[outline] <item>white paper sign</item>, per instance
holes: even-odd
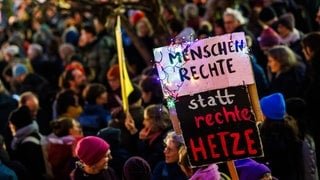
[[[154,49],[154,54],[157,68],[161,82],[163,91],[165,98],[172,96],[180,96],[202,92],[210,90],[218,89],[235,86],[253,84],[254,82],[254,78],[244,33],[240,32],[213,37],[190,43],[177,44],[177,45],[162,47]]]

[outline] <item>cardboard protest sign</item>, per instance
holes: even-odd
[[[248,54],[248,50],[245,39],[244,33],[239,32],[201,40],[195,42],[178,44],[171,46],[156,48],[154,51],[155,60],[160,79],[161,79],[164,95],[165,97],[180,96],[221,88],[246,84],[246,85],[255,83],[252,75],[251,64]]]
[[[249,98],[246,86],[238,86],[236,87],[231,87],[199,93],[198,94],[181,96],[177,98],[176,107],[177,114],[180,121],[184,139],[188,150],[188,154],[190,159],[190,163],[194,166],[200,166],[208,164],[250,157],[260,156],[263,154],[259,135]]]

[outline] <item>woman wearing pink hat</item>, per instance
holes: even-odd
[[[113,169],[108,166],[109,160],[113,159],[112,158],[109,144],[102,139],[98,137],[92,136],[87,136],[79,141],[76,147],[76,155],[80,160],[76,163],[76,167],[71,174],[71,180],[82,180],[86,179],[87,180],[91,179],[98,180],[118,179]]]

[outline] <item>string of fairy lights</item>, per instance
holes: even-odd
[[[164,58],[162,51],[154,51],[156,57],[157,52],[159,58],[152,61],[154,65],[153,68],[156,68],[158,72],[158,76],[157,80],[159,80],[162,86],[164,98],[167,102],[168,108],[175,108],[175,103],[177,100],[178,95],[179,97],[179,92],[182,87],[184,82],[180,82],[178,83],[172,84],[172,80],[176,78],[179,70],[184,67],[187,62],[188,61],[184,61],[184,63],[176,62],[174,64],[164,63],[161,62],[168,60]],[[178,37],[171,39],[170,45],[166,47],[168,52],[175,54],[177,52],[181,52],[187,59],[188,54],[183,52],[188,52],[188,50],[192,45],[194,43],[198,41],[198,39],[195,39],[195,34],[191,34],[186,37]],[[250,48],[246,47],[241,47],[243,54],[251,56],[250,53]],[[239,44],[235,43],[235,46],[243,46],[243,44]],[[230,34],[230,39],[232,42],[232,34]]]

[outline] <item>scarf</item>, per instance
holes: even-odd
[[[39,128],[37,123],[38,122],[34,121],[32,123],[24,127],[17,130],[15,135],[11,143],[11,148],[14,150],[16,150],[18,144],[21,142],[27,137],[31,134],[35,132],[40,134],[39,132]]]

